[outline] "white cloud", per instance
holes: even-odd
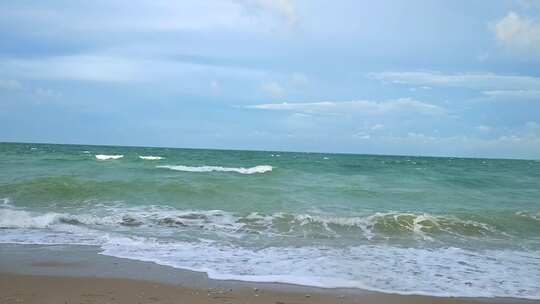
[[[266,74],[259,70],[232,66],[218,66],[169,60],[154,59],[127,55],[122,53],[98,53],[67,56],[61,56],[31,59],[12,59],[0,60],[0,71],[13,77],[24,79],[39,79],[59,81],[79,81],[117,83],[150,83],[154,85],[172,85],[176,88],[186,90],[194,90],[197,94],[204,93],[220,93],[222,88],[219,79],[239,79],[246,81],[260,82]],[[183,85],[179,88],[179,82]]]
[[[477,130],[483,132],[488,132],[492,130],[492,128],[488,126],[484,125],[480,125],[474,128]]]
[[[0,11],[0,19],[3,24],[17,29],[18,33],[24,32],[41,37],[55,37],[86,35],[93,33],[97,37],[106,33],[127,34],[140,32],[149,33],[163,32],[168,33],[175,31],[184,32],[210,32],[214,31],[237,32],[262,34],[275,33],[276,29],[289,28],[297,24],[298,20],[294,1],[290,0],[208,0],[186,1],[145,1],[135,0],[133,1],[95,1],[73,5],[64,5],[60,2],[56,3],[38,4],[31,6],[22,5],[14,8]]]
[[[363,140],[367,140],[371,139],[371,135],[363,132],[360,132],[356,134],[353,136]]]
[[[250,12],[254,12],[257,13],[263,11],[267,11],[275,14],[280,16],[286,20],[289,26],[295,26],[298,21],[298,17],[296,12],[295,1],[291,0],[236,0],[241,4]]]
[[[382,124],[376,124],[370,127],[372,128],[369,128],[373,131],[380,130],[384,128],[384,125]]]
[[[325,102],[299,103],[279,103],[263,104],[248,106],[251,108],[266,110],[276,110],[302,112],[306,113],[315,114],[339,115],[342,114],[364,114],[368,115],[392,113],[409,112],[417,114],[432,115],[442,115],[446,113],[445,109],[436,105],[426,103],[407,98],[392,100],[384,102],[371,101],[367,100],[335,102],[333,101]]]
[[[505,75],[489,73],[475,73],[453,74],[447,74],[435,72],[422,71],[418,72],[387,72],[373,73],[367,74],[370,78],[390,83],[423,86],[461,87],[464,88],[480,89],[528,90],[540,90],[540,77],[512,75]]]
[[[509,12],[506,16],[501,19],[495,24],[493,28],[497,41],[504,47],[513,51],[526,52],[536,52],[536,56],[540,50],[540,21],[534,19],[523,17],[514,12]]]
[[[278,83],[276,82],[269,82],[262,85],[261,86],[261,90],[262,90],[271,96],[275,98],[280,98],[284,96],[285,92],[284,88]]]
[[[19,82],[18,81],[9,79],[5,80],[0,79],[0,89],[3,90],[17,90],[22,89],[22,84]]]
[[[21,60],[15,59],[0,62],[0,68],[20,77],[42,79],[76,80],[95,81],[118,82],[131,81],[135,79],[138,72],[136,66],[133,62],[119,58],[90,55],[80,55],[76,56],[70,56],[54,57],[38,60]]]
[[[504,98],[525,99],[538,99],[539,102],[540,100],[540,90],[490,90],[492,91],[487,91],[481,92],[485,95],[496,98]]]

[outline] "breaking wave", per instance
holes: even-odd
[[[430,242],[449,237],[464,239],[488,237],[512,237],[509,233],[489,224],[449,215],[443,216],[427,214],[402,213],[396,212],[378,213],[362,216],[343,217],[324,215],[296,214],[283,213],[265,214],[256,213],[240,214],[219,210],[181,210],[159,206],[130,207],[118,206],[102,206],[93,211],[75,214],[50,212],[41,214],[14,208],[0,208],[0,228],[45,228],[60,224],[65,225],[83,225],[91,228],[100,227],[133,227],[149,227],[157,229],[164,227],[195,231],[207,231],[236,238],[244,236],[262,235],[272,237],[349,238],[359,241],[380,240],[390,240],[396,238],[407,238]]]
[[[230,167],[212,166],[200,166],[196,167],[180,165],[164,165],[155,167],[159,168],[164,168],[172,170],[188,172],[211,172],[215,171],[220,172],[234,172],[242,174],[250,174],[263,173],[272,171],[273,167],[268,165],[259,165],[254,167],[246,168],[241,167],[239,168]]]
[[[123,158],[123,155],[110,155],[98,154],[94,157],[98,160],[115,160]]]
[[[540,212],[535,212],[537,213],[531,212],[520,212],[522,211],[514,213],[518,216],[534,220],[540,221]]]
[[[129,207],[121,204],[111,205],[94,204],[89,208],[76,213],[62,212],[40,212],[14,207],[6,199],[4,205],[0,206],[0,228],[5,229],[0,235],[0,243],[47,244],[79,244],[101,246],[105,255],[152,262],[173,267],[205,272],[213,279],[229,279],[262,282],[278,282],[323,287],[359,288],[393,293],[450,296],[516,297],[521,298],[540,299],[540,252],[517,250],[470,250],[446,246],[426,248],[393,245],[387,242],[372,243],[368,242],[336,246],[312,243],[301,247],[298,242],[273,244],[266,242],[274,237],[287,237],[305,235],[307,231],[318,232],[322,231],[334,233],[335,237],[347,233],[367,238],[395,234],[408,234],[436,238],[439,233],[465,236],[497,233],[497,229],[489,224],[449,216],[393,212],[351,217],[284,213],[268,214],[253,213],[240,214],[219,210],[181,210],[161,206]],[[248,246],[225,237],[260,239],[263,233],[267,238],[262,248],[250,241]],[[201,234],[196,231],[217,233],[221,238],[208,239],[209,234]],[[195,239],[173,238],[172,235],[196,235]]]
[[[157,156],[139,156],[140,159],[147,160],[159,160],[163,159],[163,157]]]

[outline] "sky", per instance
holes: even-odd
[[[371,1],[275,0],[194,0],[172,1],[158,0],[32,1],[0,1],[0,141],[65,143],[235,149],[483,157],[540,159],[540,0]]]

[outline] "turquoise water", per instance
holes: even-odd
[[[102,246],[103,254],[150,261],[175,267],[207,272],[212,278],[295,283],[324,287],[354,287],[407,294],[540,298],[540,162],[532,160],[508,160],[238,151],[96,146],[27,144],[0,144],[0,243],[83,244]]]

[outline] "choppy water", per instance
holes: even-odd
[[[271,282],[283,282],[325,287],[354,287],[398,293],[462,296],[515,297],[540,299],[540,161],[349,155],[302,153],[229,151],[151,148],[24,144],[0,144],[0,242],[34,244],[85,244],[102,246],[103,254],[155,262],[175,267],[207,272],[211,278]]]

